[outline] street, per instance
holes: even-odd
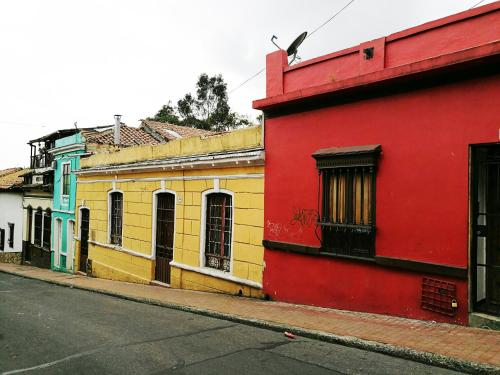
[[[55,374],[154,374],[170,373],[187,374],[326,374],[331,373],[356,374],[457,374],[451,371],[384,355],[304,338],[288,339],[281,333],[166,308],[133,302],[95,293],[57,286],[43,282],[0,273],[0,374],[30,373]]]

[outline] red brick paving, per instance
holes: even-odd
[[[169,304],[183,305],[244,318],[258,319],[287,326],[313,330],[343,336],[348,336],[420,351],[438,354],[449,357],[500,367],[500,331],[482,329],[406,319],[381,315],[337,310],[250,299],[220,294],[216,294],[185,290],[173,289],[92,278],[78,275],[68,275],[37,268],[0,263],[0,270],[47,281],[55,281],[69,285],[114,293],[135,298],[143,298]]]

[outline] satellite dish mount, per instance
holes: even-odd
[[[288,56],[292,56],[291,60],[289,61],[289,65],[291,65],[296,59],[300,60],[300,58],[297,54],[298,52],[298,48],[303,42],[307,36],[307,32],[303,32],[293,41],[287,49],[286,51]],[[275,35],[273,35],[271,39],[271,41],[277,48],[281,50],[282,49],[280,46],[276,44],[274,40],[279,38]]]

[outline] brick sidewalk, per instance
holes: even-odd
[[[37,268],[0,263],[0,271],[70,286],[102,292],[135,300],[178,308],[244,321],[249,321],[261,326],[277,329],[283,327],[299,334],[310,332],[309,337],[328,338],[329,334],[337,342],[448,367],[470,371],[479,370],[474,364],[480,364],[497,367],[500,374],[500,331],[496,331],[445,324],[420,321],[374,314],[352,312],[243,298],[233,296],[150,286],[65,274]]]

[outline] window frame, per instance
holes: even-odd
[[[212,272],[225,275],[230,275],[233,273],[234,249],[234,215],[235,211],[234,202],[234,192],[223,189],[210,189],[202,192],[202,198],[200,234],[200,263],[201,267]],[[231,237],[229,245],[230,254],[229,257],[229,271],[225,271],[217,268],[211,267],[206,264],[206,256],[207,226],[207,217],[208,199],[210,194],[225,194],[231,197]]]
[[[72,172],[71,165],[71,161],[61,162],[61,178],[60,176],[61,182],[60,188],[61,190],[61,196],[67,197],[70,195],[71,185],[71,170]],[[67,165],[68,167],[68,172],[66,175],[64,170]],[[68,184],[66,184],[66,180],[65,177],[67,177],[68,181],[67,180]],[[67,185],[67,191],[65,194],[65,188]]]
[[[339,256],[367,259],[375,258],[376,216],[376,186],[378,161],[381,150],[380,145],[368,145],[370,146],[342,147],[318,150],[312,155],[316,162],[319,178],[318,204],[320,209],[318,225],[321,229],[321,252]],[[337,184],[336,189],[340,188],[339,181],[343,175],[343,186],[344,192],[336,195],[336,202],[342,194],[341,215],[336,208],[335,219],[330,218],[330,208],[333,203],[330,194],[330,185],[332,176],[336,177]],[[361,210],[359,214],[360,222],[357,222],[357,199],[359,193],[361,208],[367,194],[369,204],[367,224],[363,219],[365,215]],[[371,177],[366,186],[370,186],[369,192],[364,191],[366,175]],[[361,191],[357,192],[358,178]],[[345,247],[338,247],[339,243]]]
[[[38,207],[33,213],[33,244],[38,247],[42,248],[43,228],[43,215],[44,217],[43,211],[41,207]],[[39,215],[40,221],[40,225],[38,226],[39,230],[39,237],[37,240],[37,215]]]
[[[49,207],[47,209],[43,211],[42,218],[42,248],[49,251],[51,250],[52,240],[51,241],[52,231],[52,212]],[[49,226],[46,226],[46,218],[48,218],[49,222]],[[48,239],[45,238],[48,237]]]
[[[123,191],[117,189],[113,189],[108,192],[108,244],[115,246],[122,247],[123,245],[123,238],[124,216],[124,195]],[[121,194],[122,201],[121,210],[121,225],[120,232],[119,243],[114,243],[112,238],[113,234],[113,229],[112,231],[113,223],[112,200],[115,193]]]

